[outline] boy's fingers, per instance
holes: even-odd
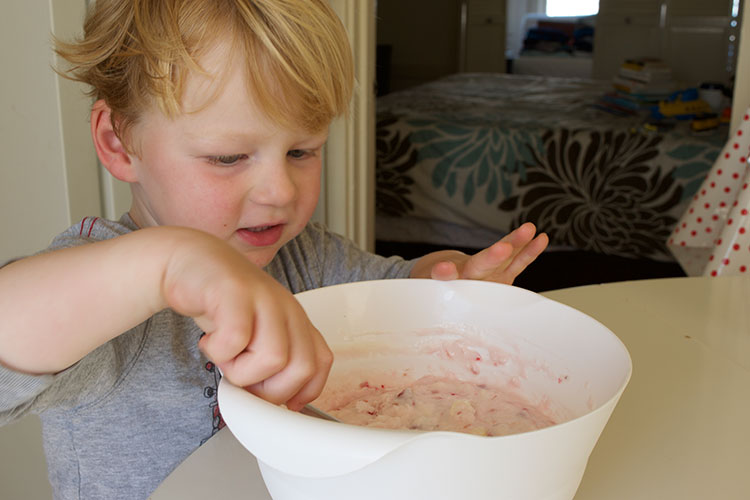
[[[536,232],[536,228],[534,224],[530,222],[526,222],[503,237],[500,241],[503,242],[510,243],[514,248],[522,247],[532,240]]]
[[[213,318],[204,316],[195,321],[206,333],[199,341],[199,346],[209,359],[218,365],[230,361],[245,349],[250,340],[253,329],[253,317],[238,316],[231,311],[237,307],[226,304],[226,308],[219,310]]]
[[[468,259],[461,273],[462,278],[467,279],[482,280],[503,269],[507,266],[508,259],[512,257],[515,248],[510,244],[501,240],[482,250]]]
[[[322,368],[318,353],[321,343],[325,345],[319,333],[309,322],[306,317],[300,316],[297,320],[291,319],[287,333],[290,337],[289,346],[290,350],[288,363],[276,373],[250,388],[250,391],[266,400],[276,404],[287,403],[294,398],[317,377]],[[309,391],[322,390],[322,386],[313,385]],[[326,376],[330,365],[324,367]],[[312,398],[318,395],[313,393]]]
[[[333,355],[329,348],[321,336],[318,335],[315,340],[316,348],[317,369],[312,377],[292,398],[287,401],[287,407],[296,411],[300,409],[306,404],[312,401],[318,397],[322,391],[328,377],[333,360]]]
[[[504,237],[498,242],[476,254],[467,263],[462,273],[462,277],[469,279],[490,279],[509,284],[545,249],[548,243],[548,238],[543,232],[535,237],[536,227],[531,223],[525,223]]]
[[[270,377],[282,370],[289,363],[290,347],[285,316],[275,312],[261,316],[255,316],[254,323],[241,317],[233,321],[223,317],[224,322],[217,321],[218,329],[202,338],[200,346],[208,358],[216,363],[230,382],[240,386],[252,385]],[[239,311],[246,311],[247,307],[243,306]]]
[[[525,250],[526,246],[533,240],[536,230],[534,224],[527,222],[506,235],[497,242],[474,255],[467,262],[461,274],[461,278],[480,280],[489,278],[494,275],[505,272],[507,268],[511,266],[516,256]]]
[[[445,281],[457,279],[459,278],[459,273],[455,263],[448,261],[442,261],[434,265],[431,270],[431,278],[437,280],[443,280]]]
[[[544,251],[548,245],[549,239],[545,233],[541,233],[534,239],[520,252],[514,258],[504,272],[507,284],[512,284],[516,277]]]

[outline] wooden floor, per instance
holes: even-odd
[[[663,262],[647,260],[640,260],[581,251],[546,251],[517,278],[514,284],[521,287],[537,292],[584,285],[643,279],[686,276],[677,262]],[[411,259],[445,247],[432,245],[376,241],[376,253],[387,256],[396,255]],[[466,248],[456,248],[470,254],[476,253],[477,249]]]

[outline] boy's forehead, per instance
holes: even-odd
[[[224,121],[230,121],[232,117],[242,117],[263,115],[266,119],[270,118],[268,111],[259,104],[258,95],[247,72],[244,51],[239,50],[228,41],[224,40],[212,47],[197,59],[199,67],[188,72],[180,99],[180,106],[183,114],[208,116],[214,114]],[[290,102],[296,101],[294,96],[283,96],[280,89],[272,85],[273,76],[269,74],[263,81],[268,83],[270,92],[280,99]]]
[[[238,91],[242,94],[248,94],[249,83],[244,72],[238,70],[241,66],[242,62],[235,51],[231,50],[231,44],[226,40],[219,40],[208,47],[196,60],[198,66],[189,70],[185,76],[185,82],[182,94],[179,98],[183,112],[189,113],[200,109],[215,101],[230,86],[233,93],[239,98],[243,95],[236,95]]]
[[[236,54],[219,51],[215,51],[200,60],[202,70],[194,70],[187,74],[180,102],[181,112],[172,117],[168,117],[156,107],[143,114],[141,122],[147,130],[155,131],[164,126],[179,132],[187,142],[210,144],[219,141],[223,144],[244,143],[251,137],[259,141],[280,131],[290,132],[301,137],[320,136],[327,136],[328,124],[324,125],[321,130],[311,131],[283,124],[276,121],[258,105],[244,67]]]

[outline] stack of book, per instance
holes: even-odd
[[[656,59],[629,59],[622,64],[613,80],[613,90],[603,95],[597,103],[597,107],[616,114],[630,115],[649,110],[661,100],[667,99],[676,88],[676,83],[673,78],[671,68],[661,61]]]
[[[661,61],[656,59],[639,59],[637,60],[627,60],[623,63],[613,81],[614,89],[639,97],[643,96],[650,99],[666,97],[674,91],[676,85],[672,75],[672,69]]]

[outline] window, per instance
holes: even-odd
[[[599,5],[599,0],[546,0],[546,15],[551,16],[570,17],[594,15],[598,13]]]

